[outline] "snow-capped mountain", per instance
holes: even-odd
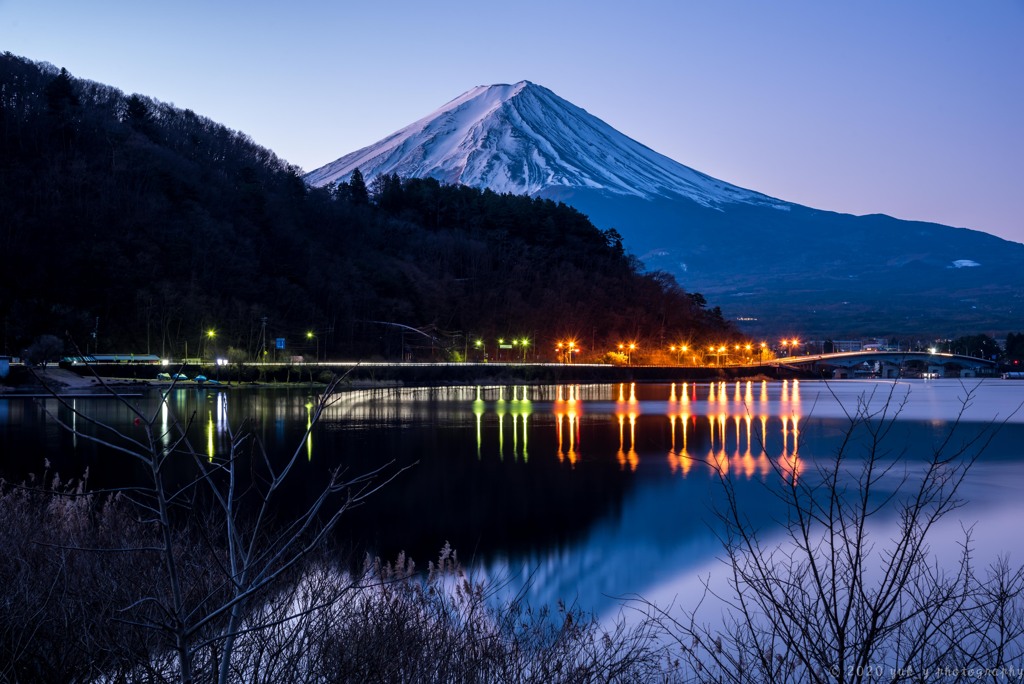
[[[649,269],[669,272],[689,291],[702,293],[753,334],[801,334],[805,337],[865,334],[958,334],[1017,330],[1024,298],[1024,246],[978,231],[880,216],[852,216],[810,208],[780,200],[715,179],[653,151],[543,87],[524,81],[511,85],[478,86],[376,144],[351,153],[306,175],[306,182],[317,187],[348,180],[357,167],[368,182],[384,173],[404,177],[432,177],[445,182],[564,201],[587,215],[599,229],[617,228],[627,249],[638,256]]]
[[[512,85],[479,86],[464,93],[431,114],[372,145],[346,155],[306,175],[306,181],[316,187],[347,179],[357,167],[367,180],[382,174],[397,174],[401,177],[434,177],[441,181],[511,193],[535,195],[559,189],[594,189],[643,199],[685,197],[705,206],[735,203],[781,206],[785,203],[713,178],[655,152],[545,88],[525,80]]]

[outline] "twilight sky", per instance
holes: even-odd
[[[508,3],[457,0],[369,2],[189,0],[161,4],[135,0],[0,0],[0,49],[65,68],[75,75],[191,109],[247,135],[308,171],[386,136],[476,85],[530,80],[546,87],[656,151],[727,182],[813,207],[858,214],[878,213],[974,228],[1024,243],[1024,0],[864,0],[855,4],[814,0],[633,0],[629,2],[530,0]]]

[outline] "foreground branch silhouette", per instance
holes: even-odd
[[[211,460],[188,445],[189,419],[162,432],[155,414],[134,413],[135,426],[121,433],[65,405],[79,437],[97,440],[138,466],[144,486],[97,492],[47,476],[43,485],[0,485],[0,600],[0,681],[293,682],[489,681],[634,682],[1004,682],[1024,664],[1024,572],[1005,557],[979,568],[970,528],[963,529],[951,561],[930,547],[964,503],[960,490],[968,472],[1000,427],[954,425],[923,461],[903,457],[898,419],[906,398],[895,396],[895,384],[887,396],[865,395],[853,408],[833,454],[779,461],[764,483],[779,501],[778,527],[765,526],[763,510],[747,512],[728,471],[716,470],[725,500],[714,521],[723,545],[723,572],[704,579],[704,596],[687,596],[684,613],[641,601],[639,618],[601,623],[576,606],[529,607],[522,593],[509,597],[501,580],[478,581],[464,571],[450,547],[422,573],[403,555],[391,564],[369,557],[358,572],[327,541],[343,513],[378,490],[400,471],[348,477],[336,471],[304,508],[287,514],[273,504],[287,478],[295,476],[304,438],[291,455],[275,463],[247,431],[230,429],[227,456]],[[331,400],[334,385],[322,396],[315,419]],[[964,407],[974,395],[965,387]]]
[[[0,580],[11,579],[1,594],[8,612],[0,614],[0,679],[7,681],[289,682],[494,681],[647,681],[661,676],[662,650],[653,637],[653,625],[602,624],[578,606],[530,608],[522,593],[506,597],[507,586],[500,580],[477,581],[463,570],[454,551],[446,546],[424,574],[402,555],[393,564],[370,558],[355,572],[350,559],[334,552],[328,536],[346,510],[360,503],[402,471],[390,468],[350,478],[337,471],[303,510],[287,514],[274,505],[283,484],[295,475],[303,444],[336,390],[334,383],[323,394],[306,433],[291,456],[276,464],[248,431],[229,429],[229,454],[212,460],[194,449],[186,437],[191,421],[170,420],[168,434],[158,427],[171,388],[161,394],[158,409],[146,414],[126,398],[116,398],[132,413],[134,428],[120,432],[57,397],[70,421],[51,411],[53,420],[135,463],[144,485],[90,492],[86,482],[65,483],[45,475],[42,485],[0,485],[0,513],[15,524],[0,530]]]
[[[1021,664],[1024,651],[1024,571],[1002,557],[981,572],[975,565],[971,528],[963,529],[954,564],[944,567],[929,547],[941,520],[964,505],[959,490],[968,472],[1000,426],[994,423],[963,439],[962,413],[925,462],[903,461],[895,428],[907,398],[895,396],[895,383],[879,409],[872,409],[874,394],[861,397],[847,413],[849,423],[833,456],[817,456],[807,472],[775,463],[766,485],[784,506],[781,538],[764,531],[753,513],[745,510],[729,474],[717,469],[726,504],[717,513],[727,577],[726,586],[705,579],[703,605],[677,616],[664,609],[648,605],[674,641],[695,682],[890,682],[977,681],[966,671],[982,669],[991,674],[988,681],[1003,681]],[[713,621],[700,609],[721,610],[722,621]],[[965,387],[964,408],[973,400],[973,392]]]
[[[133,417],[134,429],[124,432],[101,422],[55,392],[51,393],[74,420],[72,424],[51,410],[50,417],[70,431],[127,458],[141,475],[142,484],[90,493],[90,497],[113,495],[123,511],[133,515],[135,538],[128,538],[123,546],[75,550],[128,554],[158,565],[161,571],[150,578],[157,584],[120,610],[119,618],[132,625],[160,633],[172,646],[181,683],[193,683],[196,661],[216,665],[217,681],[229,682],[233,649],[240,634],[261,630],[267,625],[251,620],[255,603],[303,570],[305,561],[321,549],[345,512],[365,500],[403,471],[386,464],[371,472],[350,476],[337,467],[306,506],[284,519],[278,514],[283,489],[293,476],[310,433],[334,398],[342,378],[335,378],[318,397],[307,430],[291,455],[277,463],[252,433],[227,426],[230,447],[225,458],[206,457],[195,449],[186,435],[194,415],[182,424],[167,405],[174,385],[161,392],[159,405],[149,413],[96,378]],[[322,600],[334,601],[360,582],[358,577],[351,577]],[[274,616],[268,623],[301,618],[300,611]],[[160,426],[164,413],[171,415],[166,431]],[[85,496],[83,488],[63,495]]]

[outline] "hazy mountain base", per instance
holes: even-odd
[[[725,318],[737,319],[745,333],[765,335],[797,330],[807,338],[912,334],[934,338],[986,332],[999,337],[1018,328],[1024,300],[1024,246],[982,232],[929,223],[905,221],[882,215],[854,216],[791,205],[788,211],[762,206],[732,204],[710,209],[685,199],[647,200],[588,190],[551,188],[541,195],[563,201],[585,213],[600,229],[617,228],[628,248],[637,253],[648,268],[671,272],[685,289],[702,292],[721,306]]]

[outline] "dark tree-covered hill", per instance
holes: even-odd
[[[325,189],[307,188],[294,168],[246,136],[190,111],[73,77],[65,71],[7,53],[0,56],[0,311],[4,353],[17,354],[42,335],[56,335],[93,351],[146,352],[167,356],[198,355],[204,344],[253,356],[277,337],[287,338],[289,348],[347,358],[406,355],[424,340],[482,339],[525,335],[539,344],[574,335],[595,352],[625,338],[653,343],[726,339],[735,333],[699,294],[684,292],[669,275],[643,272],[614,231],[599,231],[579,212],[561,203],[440,184],[433,180],[380,178],[369,188],[357,181]]]

